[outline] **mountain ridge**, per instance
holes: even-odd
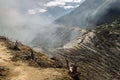
[[[56,24],[59,24],[67,26],[71,26],[71,27],[73,26],[86,27],[104,24],[105,23],[110,23],[114,21],[116,19],[117,19],[118,16],[120,16],[119,13],[120,15],[120,10],[119,6],[120,2],[119,0],[114,1],[112,0],[105,0],[107,1],[101,0],[102,1],[96,0],[86,0],[86,1],[82,3],[79,7],[75,9],[71,12],[70,13],[63,16],[56,20],[55,21]],[[115,11],[112,11],[113,10]]]

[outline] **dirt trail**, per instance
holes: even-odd
[[[8,66],[10,61],[10,59],[12,56],[9,50],[8,51],[4,45],[4,43],[0,42],[0,65],[3,66]]]
[[[9,59],[12,57],[12,53],[8,50],[7,49],[4,44],[5,43],[0,42],[0,66],[6,67],[9,68],[10,72],[9,70],[9,76],[8,74],[7,80],[57,80],[57,78],[65,77],[68,75],[63,73],[65,73],[66,72],[67,74],[66,70],[62,69],[48,68],[42,69],[44,68],[36,68],[28,66],[27,64],[21,61],[15,62],[13,62]]]

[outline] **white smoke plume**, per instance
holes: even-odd
[[[26,12],[28,11],[24,12],[21,11],[19,5],[18,7],[18,3],[17,0],[0,0],[0,35],[3,35],[8,37],[12,39],[22,41],[22,42],[27,44],[31,43],[31,42],[36,36],[39,32],[43,32],[47,30],[44,30],[47,28],[43,27],[50,23],[50,22],[46,17],[38,15],[30,15]]]
[[[63,44],[71,39],[73,39],[72,36],[74,35],[73,33],[77,34],[76,33],[73,29],[73,31],[66,29],[63,27],[58,26],[53,24],[49,24],[51,23],[51,19],[47,19],[49,18],[39,14],[32,15],[27,13],[26,5],[24,4],[27,3],[30,7],[30,3],[31,4],[35,6],[37,6],[33,3],[36,1],[31,0],[27,1],[27,0],[0,0],[0,35],[6,36],[7,37],[13,40],[17,40],[23,43],[31,46],[38,45],[46,47],[52,47],[54,46]],[[20,1],[24,2],[22,3],[20,3]],[[20,6],[21,5],[23,6]]]

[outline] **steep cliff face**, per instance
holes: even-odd
[[[64,48],[64,56],[66,56],[70,61],[75,62],[78,64],[80,73],[81,73],[81,76],[80,76],[82,80],[89,80],[87,79],[94,80],[119,80],[120,78],[120,44],[120,20],[116,20],[116,21],[110,24],[107,24],[99,26],[96,29],[92,30],[84,30],[83,35],[82,35],[75,40],[65,45],[64,44],[63,50]]]

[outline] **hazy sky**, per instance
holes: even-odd
[[[30,1],[26,0],[17,0],[17,2],[20,8],[25,12],[26,12],[31,15],[39,14],[46,15],[50,17],[54,17],[52,18],[56,17],[54,18],[61,16],[65,13],[66,13],[75,8],[79,6],[81,2],[85,1],[83,0],[28,0]]]

